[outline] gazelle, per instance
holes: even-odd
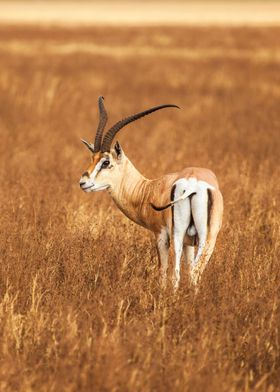
[[[80,188],[86,192],[93,192],[107,189],[119,209],[129,218],[136,223],[150,230],[155,234],[161,270],[162,281],[165,285],[168,263],[168,257],[171,239],[174,241],[175,259],[175,268],[173,276],[174,288],[178,287],[180,279],[180,267],[182,252],[190,265],[190,273],[193,283],[197,284],[203,271],[213,252],[217,236],[221,227],[223,211],[223,200],[216,177],[212,171],[202,168],[189,167],[175,173],[165,175],[157,179],[150,180],[144,177],[134,166],[124,153],[118,141],[111,147],[114,137],[124,126],[149,114],[158,110],[170,107],[179,108],[175,105],[165,105],[157,106],[126,118],[118,122],[107,131],[103,138],[103,132],[107,122],[107,114],[104,106],[103,97],[98,98],[100,119],[95,138],[94,145],[82,140],[92,154],[92,162],[80,179]],[[195,255],[195,245],[198,249]]]

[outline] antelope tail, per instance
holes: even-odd
[[[196,194],[196,190],[195,192],[194,189],[190,189],[187,191],[185,190],[183,194],[175,200],[172,201],[166,205],[162,206],[155,206],[152,202],[151,204],[152,208],[157,211],[161,211],[173,206],[175,204],[180,201],[192,196],[192,195]]]

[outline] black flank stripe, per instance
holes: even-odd
[[[210,189],[207,189],[208,199],[208,213],[207,224],[209,227],[210,223],[212,210],[213,202],[213,197]]]
[[[175,201],[174,200],[175,195],[176,185],[174,184],[171,190],[171,202]],[[172,224],[174,228],[174,206],[171,207],[172,211]]]

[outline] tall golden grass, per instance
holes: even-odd
[[[279,165],[280,133],[280,29],[212,28],[100,28],[68,30],[9,27],[0,29],[0,114],[1,200],[0,241],[1,247],[0,304],[0,391],[278,391],[280,387],[280,300],[279,228],[280,172]],[[128,114],[162,103],[177,103],[183,110],[157,113],[123,130],[119,139],[127,155],[146,176],[153,177],[191,165],[211,168],[218,175],[225,202],[224,223],[215,250],[196,295],[189,283],[185,267],[180,289],[175,296],[170,286],[164,293],[160,288],[156,252],[151,234],[131,222],[118,211],[106,193],[86,194],[80,191],[78,181],[89,162],[90,156],[78,138],[93,138],[98,119],[97,96],[104,94],[111,124]]]

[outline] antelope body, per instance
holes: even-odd
[[[165,175],[157,179],[151,180],[144,177],[134,166],[124,153],[118,142],[111,148],[112,141],[119,130],[129,123],[155,111],[168,107],[178,107],[174,105],[164,105],[155,107],[124,119],[120,121],[107,131],[102,142],[102,136],[107,120],[107,114],[104,107],[103,97],[99,97],[100,122],[98,127],[94,144],[83,141],[92,153],[92,162],[80,180],[80,188],[86,192],[92,192],[107,189],[118,207],[129,219],[151,231],[155,234],[159,259],[161,267],[161,275],[163,283],[166,283],[169,249],[173,238],[175,255],[175,268],[173,276],[174,288],[178,287],[180,279],[180,262],[183,254],[190,266],[190,275],[193,283],[197,284],[213,251],[218,233],[221,227],[223,211],[223,200],[216,177],[212,171],[202,168],[188,167],[179,172]],[[197,246],[197,251],[195,256],[195,246]]]

